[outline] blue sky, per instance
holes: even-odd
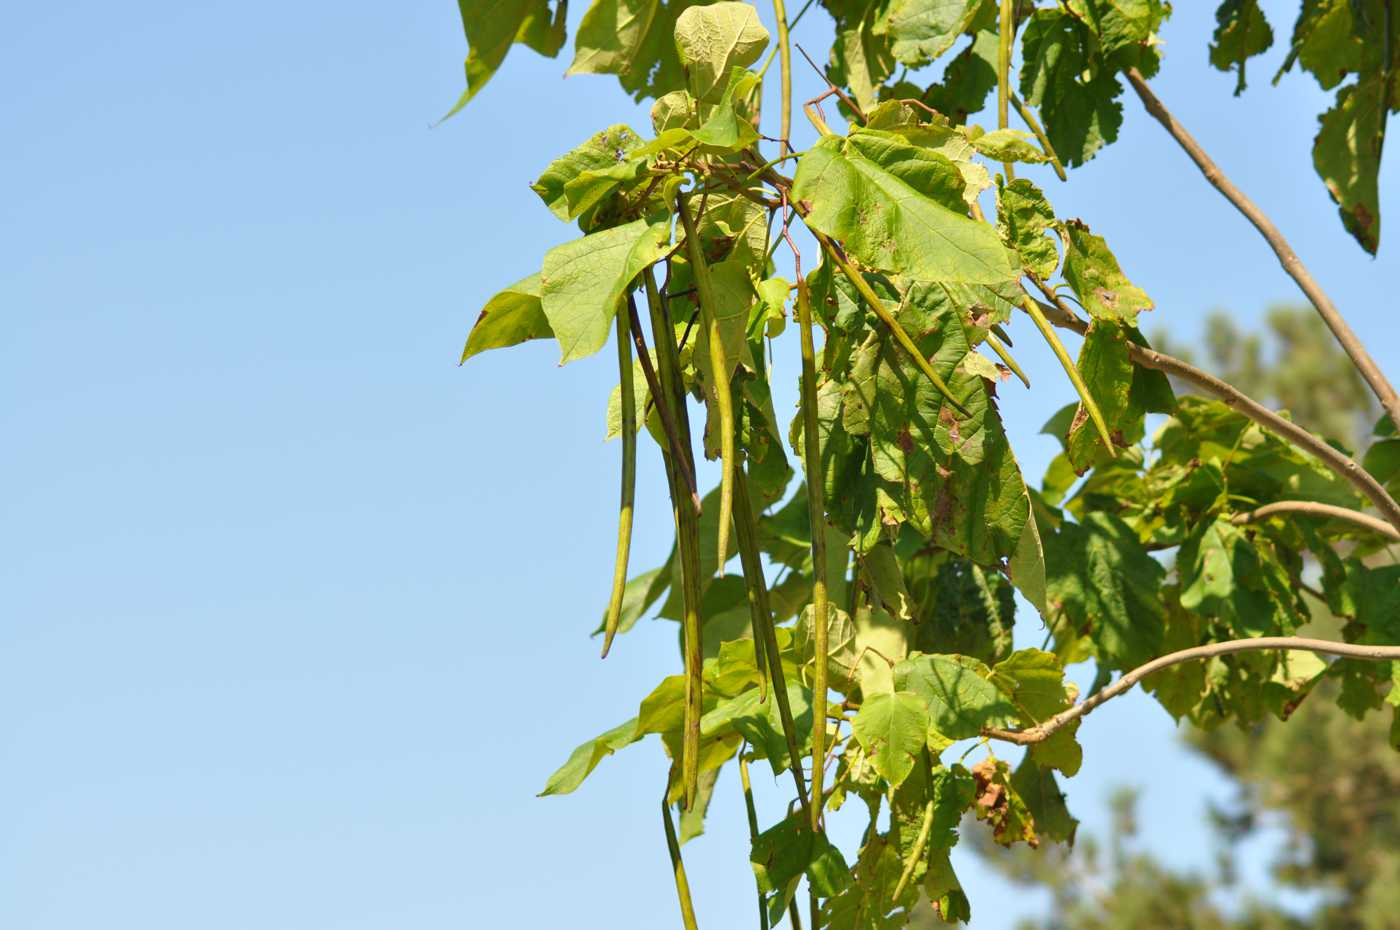
[[[565,64],[521,50],[461,116],[430,130],[461,90],[464,45],[454,4],[209,3],[17,5],[0,40],[6,134],[0,255],[0,427],[7,439],[0,504],[0,926],[40,930],[122,928],[652,927],[676,917],[656,809],[665,763],[654,740],[609,759],[573,797],[535,799],[544,779],[578,742],[627,718],[655,681],[678,665],[673,624],[644,622],[601,663],[589,638],[611,579],[618,447],[600,441],[612,372],[608,353],[562,368],[546,343],[454,364],[475,312],[494,291],[536,269],[544,250],[573,236],[526,187],[548,160],[611,122],[648,123],[609,78],[561,78]],[[1158,93],[1282,228],[1389,372],[1400,372],[1391,304],[1400,233],[1388,233],[1373,261],[1346,237],[1310,164],[1311,135],[1326,99],[1304,74],[1267,86],[1282,50],[1271,51],[1244,98],[1231,98],[1232,77],[1207,69],[1208,5],[1182,3],[1164,34],[1169,54]],[[1247,324],[1296,292],[1261,241],[1128,96],[1123,139],[1062,186],[1040,175],[1061,215],[1080,215],[1109,240],[1130,276],[1159,303],[1146,325],[1189,340],[1210,308],[1225,307]],[[1084,727],[1085,771],[1068,785],[1071,804],[1090,828],[1105,821],[1097,795],[1115,783],[1143,783],[1142,821],[1150,846],[1178,865],[1212,866],[1202,803],[1229,788],[1174,744],[1168,715],[1136,697],[1099,711]],[[754,907],[737,777],[722,779],[708,835],[685,848],[704,927],[747,925]],[[1038,427],[1072,395],[1048,352],[1018,323],[1017,352],[1037,390],[1005,386],[1001,405],[1028,476],[1039,476],[1055,449]],[[670,541],[657,456],[643,444],[634,566],[659,564]],[[978,875],[961,859],[977,927],[1002,928],[1037,902]],[[791,409],[797,348],[779,342],[779,408]],[[830,21],[814,10],[796,37],[819,57],[830,42]],[[1386,222],[1400,222],[1394,158],[1382,178]],[[755,768],[761,804],[772,819],[783,786]],[[1274,3],[1276,31],[1287,35],[1294,5]]]

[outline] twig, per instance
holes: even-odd
[[[1129,68],[1125,74],[1150,114],[1162,124],[1195,163],[1207,180],[1247,218],[1263,236],[1276,254],[1284,269],[1306,295],[1394,422],[1400,423],[1400,397],[1339,311],[1309,272],[1282,234],[1266,214],[1230,181],[1190,134],[1171,114],[1135,68]]]
[[[1251,420],[1272,431],[1315,457],[1343,479],[1348,481],[1373,503],[1390,524],[1400,530],[1400,507],[1379,482],[1356,462],[1322,439],[1265,407],[1222,380],[1177,358],[1140,346],[1130,341],[1128,345],[1129,356],[1136,364],[1175,376],[1207,391]],[[1088,326],[1075,315],[1053,291],[1041,283],[1040,290],[1052,304],[1039,304],[1056,325],[1084,334]]]
[[[1126,692],[1148,675],[1176,664],[1248,651],[1275,650],[1297,650],[1354,659],[1381,661],[1400,659],[1400,646],[1371,646],[1297,637],[1261,637],[1214,643],[1182,650],[1156,658],[1126,673],[1118,680],[1081,702],[1026,730],[1008,730],[989,727],[982,730],[984,736],[1024,745],[1042,742],[1066,725],[1084,716],[1102,704]]]
[[[1295,513],[1345,521],[1380,534],[1393,541],[1400,542],[1400,530],[1373,516],[1347,508],[1317,502],[1286,500],[1264,505],[1250,512],[1237,514],[1231,521],[1238,525],[1252,523],[1275,515]]]
[[[634,309],[630,305],[628,311],[616,313],[616,335],[620,380],[622,448],[621,486],[618,536],[613,583],[605,621],[605,637],[600,656],[606,659],[618,629],[623,598],[625,591],[632,536],[636,477],[637,425],[631,346],[629,336]],[[630,292],[627,298],[630,304],[635,304]]]
[[[829,76],[824,69],[818,66],[807,52],[798,43],[797,47],[799,51],[815,71],[827,82],[829,90],[837,96],[855,115],[862,124],[866,122],[866,117],[863,111],[856,102],[849,97]]]

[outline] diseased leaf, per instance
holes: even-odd
[[[925,746],[929,724],[929,714],[924,700],[917,694],[905,691],[877,693],[866,698],[852,724],[853,733],[868,753],[877,771],[893,786],[898,786],[914,767],[916,757]]]
[[[490,299],[482,310],[468,337],[459,364],[484,351],[497,348],[513,346],[529,340],[552,337],[553,333],[542,309],[540,298],[540,275],[534,274],[504,289]]]
[[[1017,250],[1026,269],[1047,281],[1058,267],[1060,259],[1055,240],[1046,235],[1051,231],[1058,233],[1059,227],[1053,212],[1040,189],[1027,179],[1019,178],[1009,183],[1001,180],[998,191],[998,228],[1007,244]]]
[[[642,145],[641,139],[626,125],[615,125],[596,134],[565,155],[554,160],[531,186],[553,213],[562,220],[571,220],[583,212],[573,208],[566,193],[566,186],[584,176],[596,177],[602,172],[629,165],[632,153]]]
[[[591,355],[606,345],[614,315],[629,283],[646,267],[661,258],[669,239],[668,219],[652,223],[641,220],[593,233],[550,250],[545,256],[541,276],[541,300],[543,312],[561,346],[561,364]]]
[[[993,839],[999,845],[1010,847],[1021,840],[1033,848],[1039,845],[1035,821],[1028,807],[1011,782],[1006,762],[989,757],[971,769],[975,782],[977,820],[989,822],[993,830]]]
[[[917,280],[970,284],[997,285],[1014,280],[1017,272],[1011,256],[991,227],[957,213],[919,193],[906,182],[877,165],[841,139],[831,136],[814,145],[800,160],[791,196],[808,208],[807,224],[844,243],[849,252],[868,266],[909,276]]]
[[[1378,176],[1387,118],[1384,81],[1378,76],[1340,89],[1335,106],[1320,117],[1321,126],[1313,148],[1314,166],[1337,205],[1344,226],[1368,253],[1376,254],[1379,241],[1379,207]]]
[[[1116,259],[1102,238],[1091,233],[1086,225],[1076,219],[1064,223],[1067,245],[1064,266],[1064,276],[1087,311],[1096,319],[1121,320],[1136,326],[1137,313],[1153,309],[1153,303],[1142,290],[1131,284],[1123,273]]]
[[[1034,164],[1048,162],[1048,156],[1038,146],[1031,135],[1023,131],[1011,129],[1000,129],[971,138],[972,145],[980,154],[1000,162],[1020,162]]]

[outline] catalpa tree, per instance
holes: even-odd
[[[500,291],[482,310],[461,356],[553,337],[566,364],[614,345],[619,381],[606,414],[623,453],[616,565],[602,651],[651,611],[681,624],[681,665],[641,699],[637,716],[578,746],[542,793],[571,793],[605,757],[655,733],[669,760],[660,808],[685,927],[696,927],[680,844],[699,829],[720,770],[734,761],[746,790],[759,925],[860,928],[901,927],[922,910],[952,923],[971,915],[948,854],[969,811],[999,844],[1072,842],[1076,826],[1058,783],[1082,767],[1077,731],[1093,709],[1141,684],[1174,716],[1202,727],[1288,716],[1323,679],[1355,715],[1400,702],[1390,661],[1400,654],[1400,573],[1383,549],[1400,539],[1400,398],[1274,224],[1225,176],[1149,87],[1162,53],[1155,33],[1171,10],[1162,0],[819,0],[837,24],[835,44],[802,111],[820,136],[805,152],[792,149],[794,65],[785,0],[773,0],[774,38],[749,3],[688,0],[593,0],[578,29],[570,73],[612,74],[634,99],[655,99],[646,133],[611,125],[551,162],[532,187],[549,210],[582,234],[543,255],[538,272]],[[1129,88],[1216,188],[1259,229],[1377,397],[1384,412],[1364,461],[1195,366],[1151,349],[1136,325],[1152,303],[1084,220],[1063,218],[1017,165],[1048,165],[1061,180],[1117,137]],[[1313,160],[1351,235],[1371,253],[1378,245],[1377,173],[1387,115],[1400,106],[1400,13],[1389,0],[1304,0],[1283,70],[1304,68],[1337,95],[1317,134]],[[1010,331],[1020,322],[1052,348],[1078,398],[1047,425],[1064,445],[1036,489],[1026,482],[1002,424],[997,387],[1017,375]],[[564,0],[460,0],[468,46],[466,106],[518,43],[552,56],[566,43]],[[664,460],[676,541],[664,566],[628,574],[638,440],[644,433]],[[1256,0],[1225,0],[1209,50],[1212,65],[1239,74],[1274,38]],[[776,813],[754,810],[747,766],[759,760],[792,784],[792,804]],[[858,800],[870,815],[859,849],[842,849],[826,838],[824,814]],[[1299,638],[1308,590],[1345,621],[1342,642]],[[1015,590],[1034,608],[1045,649],[1014,649]],[[770,391],[775,376],[799,379],[800,408],[790,424],[780,421]],[[1086,697],[1065,680],[1066,665],[1093,660],[1099,679]],[[720,460],[718,488],[697,487],[696,455]],[[764,81],[779,81],[779,113],[760,113]],[[938,80],[923,87],[908,77],[946,55]],[[1002,742],[1026,748],[1014,769],[995,752]],[[1083,337],[1075,359],[1060,340],[1061,329]],[[986,128],[968,122],[996,100]],[[1172,378],[1200,393],[1177,398]]]

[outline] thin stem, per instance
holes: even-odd
[[[804,461],[813,564],[813,639],[814,647],[812,755],[810,823],[814,835],[821,830],[822,789],[825,755],[825,718],[827,683],[828,617],[829,610],[826,577],[826,557],[824,485],[820,453],[820,437],[817,416],[817,391],[812,312],[806,282],[799,273],[797,298],[802,358],[801,393],[803,415]]]
[[[1024,745],[1042,742],[1066,725],[1084,716],[1102,704],[1128,691],[1146,676],[1165,668],[1186,662],[1251,651],[1276,650],[1295,650],[1362,660],[1385,661],[1400,659],[1400,646],[1371,646],[1297,637],[1260,637],[1214,643],[1185,649],[1156,658],[1126,673],[1117,681],[1107,686],[1085,700],[1031,728],[1015,731],[992,728],[983,728],[984,736]]]
[[[700,604],[701,597],[698,518],[696,509],[682,502],[683,474],[687,467],[693,469],[689,439],[689,426],[684,404],[684,395],[673,337],[658,338],[658,359],[664,384],[657,403],[671,406],[686,441],[665,458],[675,521],[682,580],[683,619],[682,624],[684,661],[686,681],[681,760],[686,810],[691,809],[697,797],[700,735],[700,722],[703,711],[703,661]],[[649,267],[643,274],[655,335],[670,332],[670,323],[656,286],[654,275]]]
[[[1092,396],[1077,367],[1037,303],[1029,294],[1024,294],[1023,307],[1051,348],[1071,381],[1110,456],[1116,456],[1117,451],[1101,411]],[[1039,285],[1038,279],[1032,278]]]
[[[1194,162],[1208,181],[1250,221],[1270,245],[1284,269],[1308,298],[1394,422],[1400,423],[1400,397],[1339,311],[1309,272],[1280,231],[1263,211],[1231,182],[1191,135],[1172,115],[1151,90],[1140,72],[1130,67],[1125,74],[1149,113],[1161,123]]]
[[[987,343],[1003,362],[1024,384],[1028,389],[1031,385],[1029,379],[1007,348],[995,335],[988,333],[986,340]]]
[[[780,55],[781,121],[781,137],[780,155],[787,155],[791,150],[792,82],[791,49],[789,31],[784,0],[773,0]]]
[[[606,659],[618,628],[626,584],[632,534],[636,477],[637,429],[631,346],[629,334],[632,311],[616,313],[616,334],[620,380],[622,447],[621,494],[617,546],[612,590],[605,621],[605,638],[601,654]]]
[[[692,900],[670,807],[664,792],[661,803],[663,823],[668,850],[670,856],[684,930],[697,930],[698,926],[695,915]]]
[[[926,806],[919,833],[914,846],[906,863],[891,897],[891,901],[897,901],[911,879],[918,863],[922,859],[931,831],[935,810],[935,800],[930,800]]]
[[[1010,93],[1009,76],[1015,25],[1015,0],[1000,0],[999,21],[999,38],[997,68],[998,90],[998,129],[1006,129],[1009,125],[1009,97]],[[1003,166],[1007,182],[1014,179],[1013,165],[1007,161]]]
[[[1380,534],[1393,541],[1400,542],[1400,530],[1377,518],[1348,508],[1308,501],[1285,500],[1264,505],[1250,512],[1236,515],[1233,519],[1234,524],[1242,525],[1255,522],[1280,514],[1300,514],[1344,521]]]
[[[1023,120],[1035,135],[1058,177],[1062,182],[1067,180],[1067,173],[1047,135],[1031,110],[1014,91],[1009,91],[1009,97],[1011,103]]]
[[[834,261],[870,307],[893,334],[898,342],[911,357],[922,372],[951,405],[965,417],[970,416],[968,410],[952,396],[951,389],[937,373],[908,334],[886,307],[863,276],[840,251],[829,238],[815,230],[811,230],[830,258]]]
[[[698,515],[702,508],[693,468],[682,444],[673,409],[667,391],[653,366],[645,341],[634,297],[628,294],[628,311],[630,319],[630,329],[650,395],[649,411],[651,405],[655,405],[672,454],[682,463],[682,474],[695,511]],[[658,345],[658,364],[662,353],[662,340],[665,333],[659,331],[655,333]],[[655,288],[654,277],[649,283],[649,287]]]
[[[727,559],[733,504],[733,488],[737,449],[733,400],[731,386],[731,374],[716,313],[717,309],[713,284],[695,223],[685,198],[682,194],[678,199],[678,210],[686,235],[688,253],[697,289],[697,298],[707,331],[709,360],[719,419],[722,472],[717,535],[718,562],[720,574]]]
[[[1177,358],[1140,346],[1130,341],[1128,345],[1129,356],[1137,365],[1161,371],[1191,383],[1217,397],[1228,406],[1312,455],[1339,476],[1353,484],[1375,506],[1392,526],[1400,530],[1400,507],[1381,484],[1357,463],[1324,440],[1265,407],[1226,382]],[[1074,314],[1055,293],[1041,282],[1036,284],[1052,305],[1037,305],[1055,314],[1055,325],[1083,334],[1087,331],[1087,325]]]
[[[789,25],[789,29],[794,28],[798,25],[807,12],[812,6],[815,0],[807,0],[793,19]]]
[[[742,790],[744,795],[751,845],[755,842],[759,834],[759,827],[751,785],[748,762],[741,747],[739,755],[739,768]],[[760,930],[768,930],[769,926],[765,896],[760,885],[757,893]]]
[[[801,755],[769,599],[769,593],[758,555],[757,537],[745,471],[741,468],[736,474],[736,500],[735,523],[743,570],[749,587],[755,639],[761,637],[764,642],[764,656],[768,664],[768,672],[789,754],[789,766],[795,785],[799,802],[805,814],[809,809],[807,788],[801,765]]]

